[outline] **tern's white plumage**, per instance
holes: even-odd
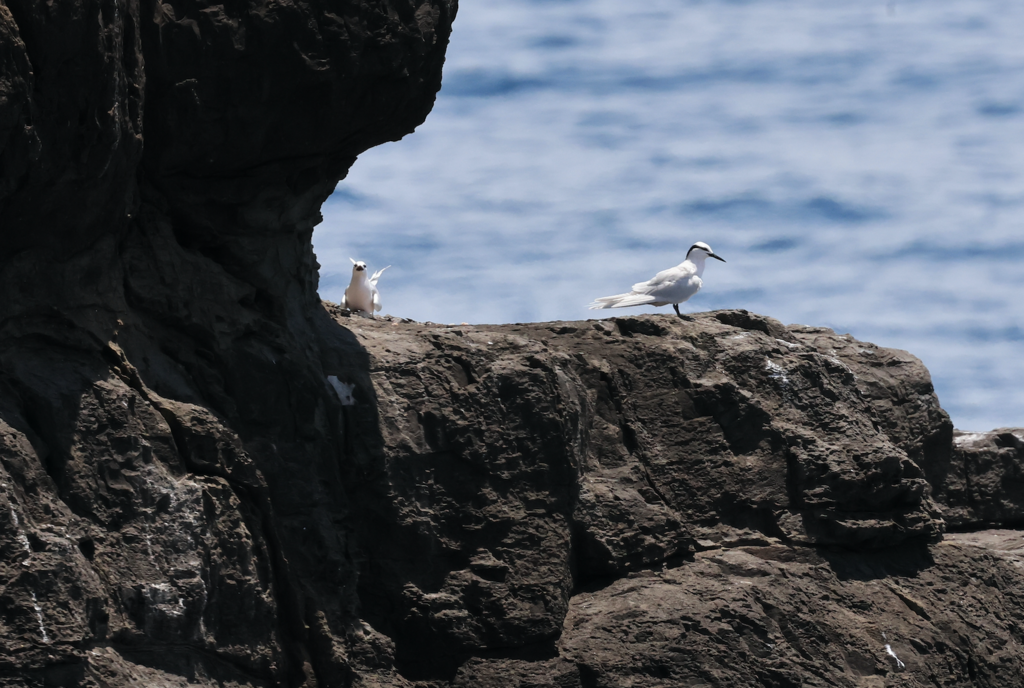
[[[698,292],[702,286],[702,276],[707,258],[711,257],[726,262],[723,258],[715,254],[709,245],[703,242],[697,242],[690,248],[684,261],[677,266],[661,271],[648,281],[633,285],[631,292],[599,298],[589,305],[590,309],[617,308],[644,305],[661,306],[672,304],[677,314],[681,315],[677,305],[686,301]]]
[[[376,284],[383,271],[392,266],[387,266],[377,271],[371,276],[367,277],[367,267],[365,262],[350,259],[353,264],[352,278],[349,285],[346,289],[340,304],[343,308],[347,308],[354,311],[362,311],[372,315],[376,311],[380,311],[382,307],[379,293]]]

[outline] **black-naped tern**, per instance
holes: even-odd
[[[590,309],[618,308],[643,305],[661,306],[672,304],[678,316],[682,317],[677,305],[686,301],[698,292],[702,286],[702,277],[706,259],[710,257],[726,262],[723,258],[715,254],[709,245],[703,242],[697,242],[690,248],[684,261],[677,266],[661,271],[648,281],[634,284],[631,292],[617,295],[598,298],[589,305]]]
[[[382,307],[379,292],[376,285],[379,278],[385,269],[389,269],[390,265],[377,271],[371,276],[367,278],[367,267],[365,262],[350,259],[353,264],[352,278],[349,285],[346,289],[340,305],[344,308],[354,311],[362,311],[372,316],[375,311],[380,311]]]

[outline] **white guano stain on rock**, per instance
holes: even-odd
[[[897,668],[902,669],[906,667],[905,663],[901,661],[891,647],[890,643],[886,642],[884,648],[887,654],[895,660]],[[888,640],[885,633],[882,633],[883,640]]]
[[[42,610],[38,603],[37,597],[34,591],[31,595],[33,605],[39,625],[40,634],[44,643],[48,644],[51,642],[46,630],[43,619]]]
[[[340,402],[344,406],[351,406],[355,404],[355,401],[353,393],[355,388],[354,384],[342,382],[334,375],[329,375],[326,380],[335,392]]]
[[[790,387],[790,381],[784,368],[783,368],[766,357],[766,362],[765,369],[769,372],[769,376],[775,381],[783,391],[787,391]]]

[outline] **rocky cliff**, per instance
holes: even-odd
[[[919,360],[824,330],[791,326],[738,310],[685,319],[655,315],[598,322],[455,328],[354,316],[319,301],[310,238],[321,204],[361,151],[410,132],[428,113],[437,90],[456,3],[443,0],[68,1],[0,0],[0,686],[562,686],[1014,686],[1023,673],[1022,537],[1024,431],[1009,429],[981,435],[955,434]]]

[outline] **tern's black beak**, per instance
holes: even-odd
[[[725,259],[713,253],[709,253],[708,256],[719,260],[726,263]]]

